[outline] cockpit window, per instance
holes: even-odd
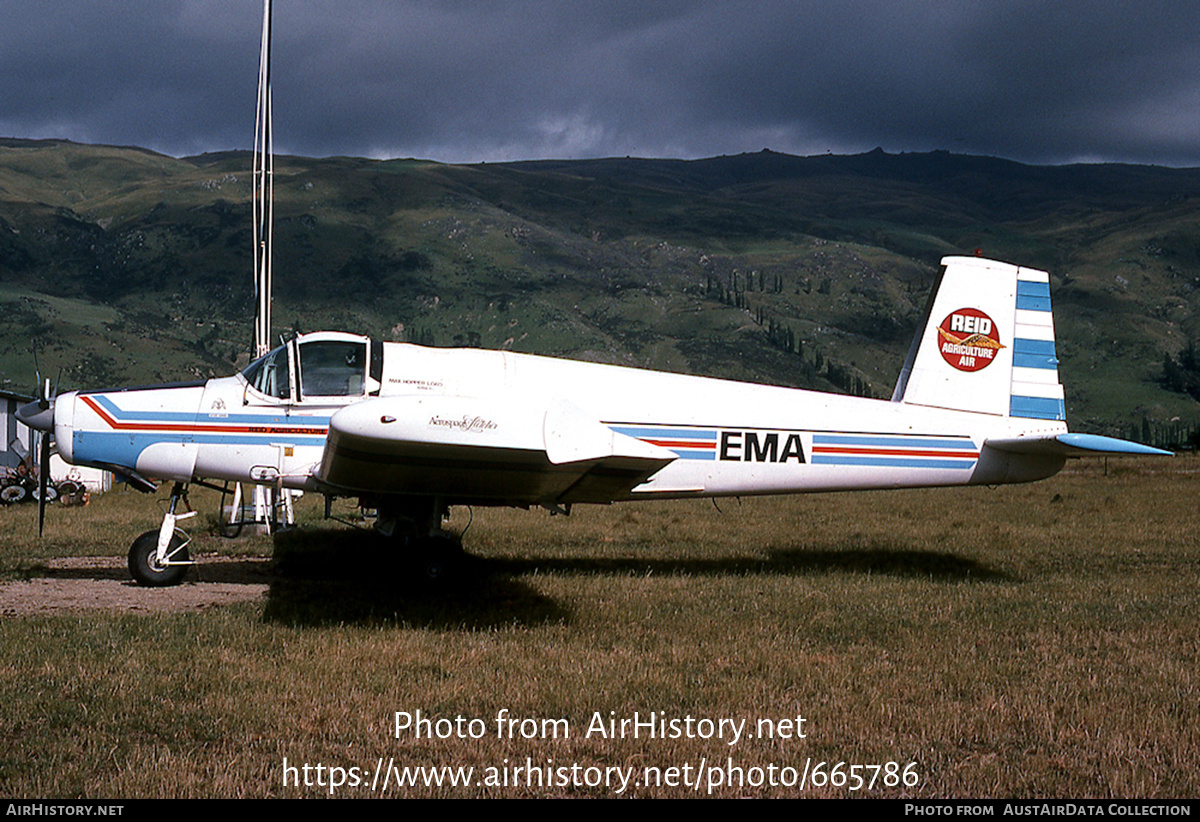
[[[277,348],[250,364],[242,373],[251,386],[262,393],[275,398],[286,399],[290,398],[290,389],[288,365],[288,353],[285,345]]]
[[[354,396],[363,394],[366,363],[366,344],[362,342],[332,341],[315,341],[301,344],[299,348],[301,391],[301,397],[318,396]]]

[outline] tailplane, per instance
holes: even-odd
[[[923,327],[914,339],[892,399],[907,404],[1035,420],[1065,422],[1064,394],[1058,375],[1048,273],[1005,263],[973,257],[946,257],[928,305]]]

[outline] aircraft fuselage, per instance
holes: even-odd
[[[446,496],[451,501],[504,504],[607,502],[622,499],[783,493],[1027,481],[1049,476],[1061,468],[1063,457],[1020,458],[984,447],[985,440],[1035,428],[1044,433],[1065,432],[1066,424],[907,405],[902,403],[479,349],[441,349],[361,339],[363,345],[382,346],[382,368],[374,393],[368,376],[354,395],[310,397],[289,388],[283,397],[264,394],[242,374],[186,386],[66,393],[57,399],[56,430],[59,452],[71,463],[134,468],[142,476],[187,482],[195,477],[276,484],[289,488],[344,494],[379,492]],[[651,453],[637,455],[627,466],[614,453],[599,467],[587,452],[571,453],[572,441],[607,435],[641,442],[664,458],[659,466]],[[644,481],[630,485],[627,478],[653,465]],[[329,432],[334,414],[342,424]]]

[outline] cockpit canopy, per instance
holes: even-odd
[[[317,401],[322,399],[351,398],[378,393],[382,368],[382,344],[361,336],[332,332],[319,332],[300,336],[274,349],[250,364],[242,373],[250,388],[267,398],[285,401]]]

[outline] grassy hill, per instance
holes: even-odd
[[[275,323],[279,333],[335,328],[442,345],[477,345],[800,386],[889,395],[942,254],[973,252],[1050,270],[1070,420],[1075,428],[1103,430],[1142,419],[1200,421],[1198,401],[1164,377],[1164,363],[1200,336],[1200,170],[1114,165],[1044,167],[945,153],[890,155],[878,150],[857,156],[796,157],[769,152],[687,161],[620,158],[453,166],[414,160],[276,158]],[[229,373],[249,350],[252,286],[249,154],[228,153],[176,159],[139,149],[0,139],[0,379],[6,388],[31,391],[34,347],[44,374],[61,373],[61,387],[159,381]]]

